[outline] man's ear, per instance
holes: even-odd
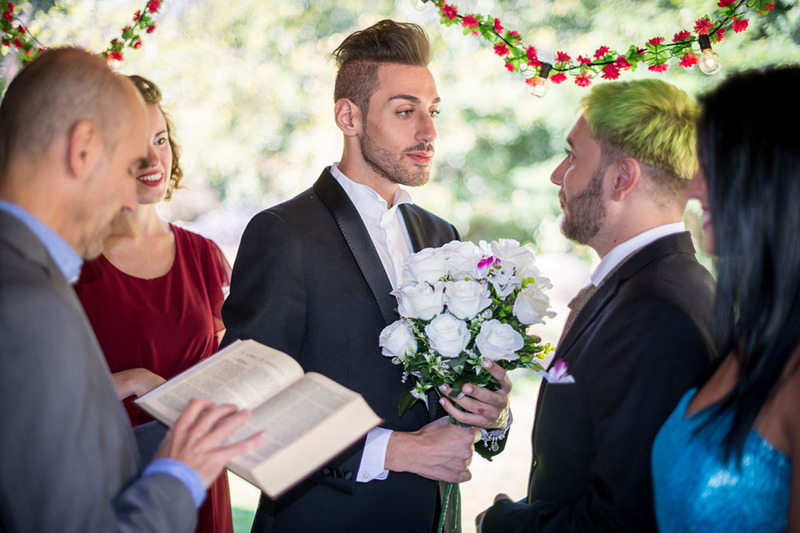
[[[360,108],[347,98],[342,98],[335,102],[334,112],[336,124],[345,136],[351,137],[360,135],[363,129],[363,120]]]
[[[103,145],[98,126],[92,121],[88,120],[84,120],[77,123],[73,128],[68,138],[67,149],[67,165],[71,176],[77,179],[81,179],[90,174],[99,161],[102,156],[103,150]]]
[[[624,157],[615,163],[616,173],[615,173],[611,191],[611,198],[616,201],[620,201],[635,189],[641,177],[641,167],[638,161],[632,157]]]

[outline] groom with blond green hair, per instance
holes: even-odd
[[[564,362],[572,379],[541,383],[533,431],[533,454],[527,498],[516,502],[502,493],[477,521],[483,533],[506,532],[656,532],[650,473],[650,448],[658,430],[685,391],[706,373],[712,358],[709,330],[713,285],[711,276],[696,260],[692,241],[682,224],[687,185],[697,169],[694,132],[699,108],[681,89],[655,79],[597,85],[583,100],[583,113],[567,136],[567,155],[551,174],[551,181],[558,186],[564,236],[594,249],[601,259],[587,286],[570,303],[571,310],[553,360]]]

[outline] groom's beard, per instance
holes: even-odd
[[[360,140],[362,156],[367,164],[378,174],[392,183],[401,185],[417,187],[426,184],[430,177],[430,167],[413,164],[404,154],[415,151],[433,151],[433,145],[423,143],[407,148],[397,156],[387,149],[373,141],[365,127]]]
[[[602,198],[602,179],[605,169],[598,169],[591,179],[586,188],[570,200],[567,200],[563,187],[559,192],[559,196],[564,206],[561,227],[562,233],[569,239],[577,243],[586,245],[598,233],[606,218],[606,208]]]

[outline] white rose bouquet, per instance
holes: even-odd
[[[549,299],[544,291],[552,286],[535,266],[533,253],[513,239],[502,239],[488,243],[482,241],[478,245],[468,242],[453,241],[439,248],[428,248],[407,257],[403,274],[403,284],[392,293],[397,299],[400,318],[382,331],[379,341],[384,356],[392,358],[392,362],[404,367],[404,379],[411,375],[417,380],[413,389],[400,400],[399,410],[400,416],[429,390],[439,391],[439,386],[445,383],[451,386],[453,395],[459,394],[463,385],[469,383],[495,390],[501,386],[480,364],[485,359],[491,359],[507,370],[523,367],[545,372],[540,362],[552,349],[549,343],[542,345],[541,338],[527,333],[528,327],[556,314],[549,310]]]

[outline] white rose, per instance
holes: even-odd
[[[460,319],[469,320],[473,319],[476,315],[488,307],[492,302],[488,290],[479,281],[451,281],[445,284],[445,303],[449,312]]]
[[[516,360],[520,357],[515,352],[524,346],[524,338],[508,324],[504,324],[495,319],[482,323],[480,331],[476,338],[476,345],[481,354],[485,357],[494,360]]]
[[[483,257],[483,253],[481,249],[471,242],[452,241],[441,248],[445,255],[447,271],[452,278],[457,279],[463,279],[467,277],[474,278],[480,277],[477,266]]]
[[[409,282],[403,285],[390,293],[398,298],[398,313],[403,317],[429,320],[442,312],[444,304],[444,282],[437,282],[434,284]]]
[[[387,357],[405,357],[413,355],[417,352],[418,344],[411,327],[406,320],[401,319],[396,321],[384,328],[379,337],[379,344],[382,349],[382,354]]]
[[[405,261],[405,267],[402,274],[403,280],[407,282],[414,281],[421,283],[426,282],[432,284],[444,277],[447,273],[445,254],[440,248],[427,248],[410,255]]]
[[[523,246],[517,241],[513,239],[499,239],[490,243],[489,247],[493,255],[501,261],[501,266],[508,264],[512,266],[518,271],[522,271],[534,263],[534,255],[527,247]]]
[[[520,322],[527,325],[542,323],[545,316],[551,318],[555,316],[554,312],[548,310],[550,304],[549,299],[545,293],[537,286],[533,285],[529,285],[519,292],[513,306],[513,313]]]
[[[470,334],[465,322],[447,313],[438,316],[431,321],[425,328],[425,332],[430,342],[431,347],[444,357],[451,358],[457,357],[463,352],[470,340]]]

